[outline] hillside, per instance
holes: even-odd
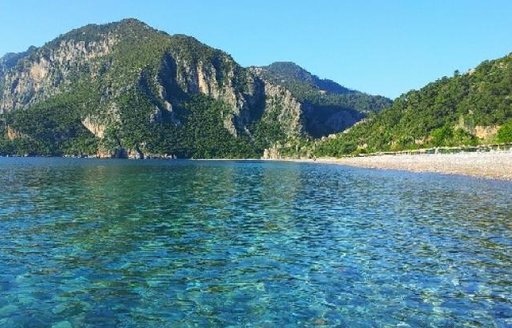
[[[392,151],[431,147],[473,145],[487,143],[512,141],[512,54],[500,59],[482,62],[479,66],[463,74],[455,72],[453,77],[444,77],[418,90],[408,92],[397,98],[391,107],[377,114],[372,115],[346,132],[320,142],[316,144],[316,156],[335,156],[346,154],[363,152]]]
[[[186,35],[168,35],[134,19],[127,19],[120,22],[103,25],[89,25],[63,35],[39,48],[31,48],[24,54],[10,54],[0,59],[0,154],[64,155],[69,154],[96,154],[103,156],[133,157],[172,155],[188,158],[235,157],[260,157],[264,150],[279,142],[325,136],[333,132],[340,132],[367,115],[369,111],[379,110],[390,103],[386,98],[366,96],[373,105],[361,106],[348,102],[326,102],[322,104],[320,100],[331,95],[363,94],[339,87],[333,82],[316,79],[327,87],[314,86],[327,93],[319,98],[311,94],[300,94],[288,83],[282,83],[265,74],[241,67],[225,52],[210,47]]]
[[[370,113],[378,111],[391,105],[392,101],[382,96],[373,96],[357,91],[348,89],[331,80],[321,79],[293,63],[289,62],[277,62],[268,66],[252,68],[255,73],[272,83],[282,85],[291,92],[293,96],[304,104],[306,115],[305,126],[308,132],[314,137],[320,137],[347,129]]]

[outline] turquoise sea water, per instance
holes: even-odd
[[[346,327],[512,327],[512,183],[440,175],[358,169],[332,165],[242,161],[139,161],[0,158],[0,327],[186,327],[190,326],[295,327],[307,326]]]

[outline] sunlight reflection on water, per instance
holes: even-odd
[[[71,325],[76,327],[250,326],[338,326],[357,327],[380,326],[512,326],[512,207],[510,203],[512,184],[460,177],[358,169],[332,165],[239,161],[114,161],[116,160],[26,159],[0,159],[0,230],[0,326],[26,326]]]

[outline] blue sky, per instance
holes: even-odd
[[[270,64],[274,61],[294,61],[316,75],[334,80],[348,87],[374,94],[380,94],[393,98],[411,89],[416,89],[445,75],[450,76],[457,69],[463,72],[485,60],[501,57],[512,52],[512,0],[367,0],[363,1],[323,0],[259,0],[255,1],[233,0],[145,0],[80,0],[73,1],[0,0],[0,56],[7,52],[19,52],[31,45],[40,46],[61,34],[89,23],[106,23],[133,16],[154,27],[172,34],[178,33],[191,35],[203,42],[228,52],[243,66]]]

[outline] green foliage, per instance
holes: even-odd
[[[14,153],[14,150],[12,148],[11,143],[7,138],[7,131],[6,124],[3,118],[3,117],[0,116],[0,156],[8,155]]]
[[[498,131],[497,135],[497,139],[499,142],[506,143],[512,142],[512,119],[504,124],[503,124]]]
[[[453,130],[450,126],[447,126],[433,130],[432,134],[432,138],[431,142],[433,146],[437,147],[442,146],[446,146],[449,141],[449,140],[453,139]]]
[[[117,100],[120,108],[120,121],[115,124],[118,139],[120,140],[119,146],[123,145],[128,148],[138,148],[142,143],[150,138],[152,131],[152,126],[151,117],[155,109],[145,94],[139,91],[135,91],[133,92],[125,93]]]
[[[476,137],[462,129],[454,129],[448,126],[444,126],[444,127],[436,129],[432,131],[430,144],[435,147],[450,146],[473,145],[473,146],[478,144],[478,140]]]
[[[345,140],[341,138],[335,138],[337,139],[332,139],[328,142],[320,143],[317,148],[314,154],[318,157],[338,157],[344,155],[350,154],[354,154],[357,150],[357,146],[354,142]]]
[[[300,101],[305,102],[314,106],[335,106],[339,110],[355,110],[362,113],[374,112],[390,106],[392,104],[391,100],[381,96],[372,96],[356,91],[348,89],[332,81],[318,78],[294,63],[282,62],[278,62],[263,68],[263,76],[277,84],[285,86]]]
[[[262,151],[263,149],[271,147],[275,142],[286,140],[286,134],[280,122],[278,117],[281,109],[281,105],[277,105],[271,110],[266,112],[264,116],[259,120],[255,122],[251,128],[254,136],[256,148]]]
[[[424,87],[417,91],[412,91],[402,95],[394,101],[393,106],[375,115],[371,115],[363,122],[351,128],[349,132],[341,135],[336,139],[331,139],[324,141],[323,149],[329,149],[329,154],[347,154],[351,149],[338,149],[339,145],[354,143],[361,149],[365,149],[369,152],[395,150],[414,149],[420,147],[474,145],[480,142],[472,133],[476,126],[490,126],[503,124],[512,118],[512,55],[493,61],[485,61],[474,70],[465,74],[456,74],[451,78],[445,77]],[[507,134],[503,131],[501,135]]]
[[[110,150],[121,147],[132,149],[138,149],[145,153],[175,155],[182,158],[231,158],[260,157],[248,136],[244,135],[234,136],[224,127],[223,115],[231,110],[222,102],[213,100],[207,97],[198,95],[191,98],[182,104],[177,110],[180,114],[178,122],[174,122],[168,117],[155,118],[155,108],[148,97],[142,92],[125,94],[121,99],[120,114],[120,122],[112,126],[106,130],[103,146]]]
[[[223,113],[228,113],[229,109],[224,103],[209,99],[203,96],[196,96],[185,104],[186,116],[186,121],[183,133],[183,143],[189,152],[189,157],[196,158],[241,158],[248,157],[257,158],[259,155],[247,136],[241,135],[237,137],[233,136],[224,126],[223,119]]]
[[[74,102],[69,102],[66,97],[56,97],[50,101],[42,102],[26,110],[14,112],[6,117],[6,122],[14,130],[23,137],[15,139],[10,145],[3,144],[11,153],[24,154],[54,155],[75,154],[91,154],[96,152],[97,144],[96,138],[82,125],[79,110]]]

